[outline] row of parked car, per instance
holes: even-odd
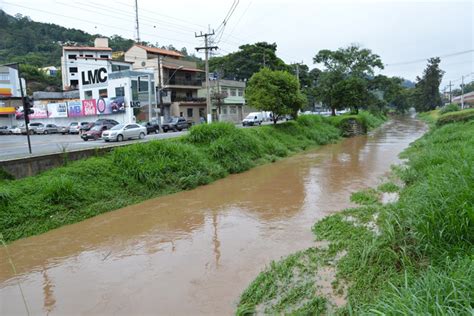
[[[83,141],[103,139],[107,142],[110,141],[120,141],[133,138],[144,138],[146,134],[154,133],[173,131],[181,131],[190,127],[193,124],[181,117],[171,117],[160,125],[158,121],[154,120],[148,122],[125,124],[121,124],[113,119],[100,119],[94,122],[73,122],[66,126],[58,126],[54,124],[46,124],[35,122],[28,125],[30,134],[53,134],[57,133],[66,134],[79,134]],[[0,126],[0,134],[26,134],[26,127],[23,125],[9,128],[6,126]]]

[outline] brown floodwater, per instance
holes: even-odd
[[[171,315],[232,315],[242,291],[270,261],[316,244],[310,229],[315,221],[351,205],[349,201],[350,192],[379,184],[390,169],[390,165],[399,162],[398,154],[427,130],[424,124],[410,117],[392,120],[366,136],[359,136],[299,154],[272,164],[263,165],[241,174],[234,175],[199,188],[153,199],[54,230],[41,235],[16,241],[7,246],[18,275],[13,273],[5,248],[0,248],[0,315],[21,315],[27,313],[20,290],[20,284],[31,314],[73,315],[77,314],[100,315],[118,314],[123,315],[148,314]]]

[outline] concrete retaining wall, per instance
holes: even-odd
[[[86,149],[74,151],[69,151],[66,153],[59,153],[15,159],[0,161],[0,168],[17,179],[26,177],[33,176],[39,173],[53,168],[62,166],[66,163],[72,161],[83,159],[94,156],[100,156],[105,154],[117,147],[115,146],[110,146],[110,147]]]

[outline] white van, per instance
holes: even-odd
[[[244,126],[248,126],[261,125],[263,121],[263,116],[261,112],[252,112],[247,115],[247,117],[242,121],[242,125]]]

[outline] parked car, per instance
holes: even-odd
[[[263,118],[262,113],[258,112],[252,112],[247,115],[247,117],[242,121],[242,125],[244,126],[248,126],[261,125],[263,121]]]
[[[160,127],[158,121],[154,120],[147,122],[143,122],[139,124],[147,129],[147,134],[154,133],[159,133],[160,129]]]
[[[41,125],[36,128],[35,132],[38,134],[49,134],[58,133],[59,131],[59,129],[57,125],[53,124],[47,124],[45,125]]]
[[[88,141],[89,139],[93,140],[97,140],[101,138],[103,134],[103,132],[107,130],[110,127],[106,125],[95,125],[90,129],[87,131],[86,131],[81,134],[81,138],[85,141]]]
[[[37,127],[43,127],[44,125],[43,123],[35,122],[34,123],[30,123],[28,124],[28,128],[30,135],[32,134],[36,134],[37,132],[35,131],[39,128]],[[26,134],[26,127],[27,126],[23,125],[21,127],[21,134]]]
[[[81,124],[79,127],[79,134],[81,134],[85,132],[90,130],[93,126],[94,126],[96,125],[92,122],[86,122],[86,124]]]
[[[183,117],[171,117],[165,121],[162,126],[162,130],[166,133],[170,130],[175,131],[181,131],[184,129],[188,129],[192,124],[192,123],[188,121]]]
[[[71,122],[68,127],[67,129],[67,133],[72,134],[78,134],[81,132],[81,128],[84,127],[88,126],[91,123],[87,122]]]
[[[16,135],[21,134],[21,125],[19,126],[15,126],[17,125],[13,126],[10,128],[9,129],[10,134],[14,134]]]
[[[0,135],[6,135],[10,134],[10,132],[8,128],[8,126],[0,126]]]
[[[115,141],[119,142],[128,139],[136,138],[143,139],[145,136],[147,131],[146,127],[133,123],[129,124],[120,124],[113,126],[110,130],[106,131],[102,134],[103,139],[107,142],[111,141]]]

